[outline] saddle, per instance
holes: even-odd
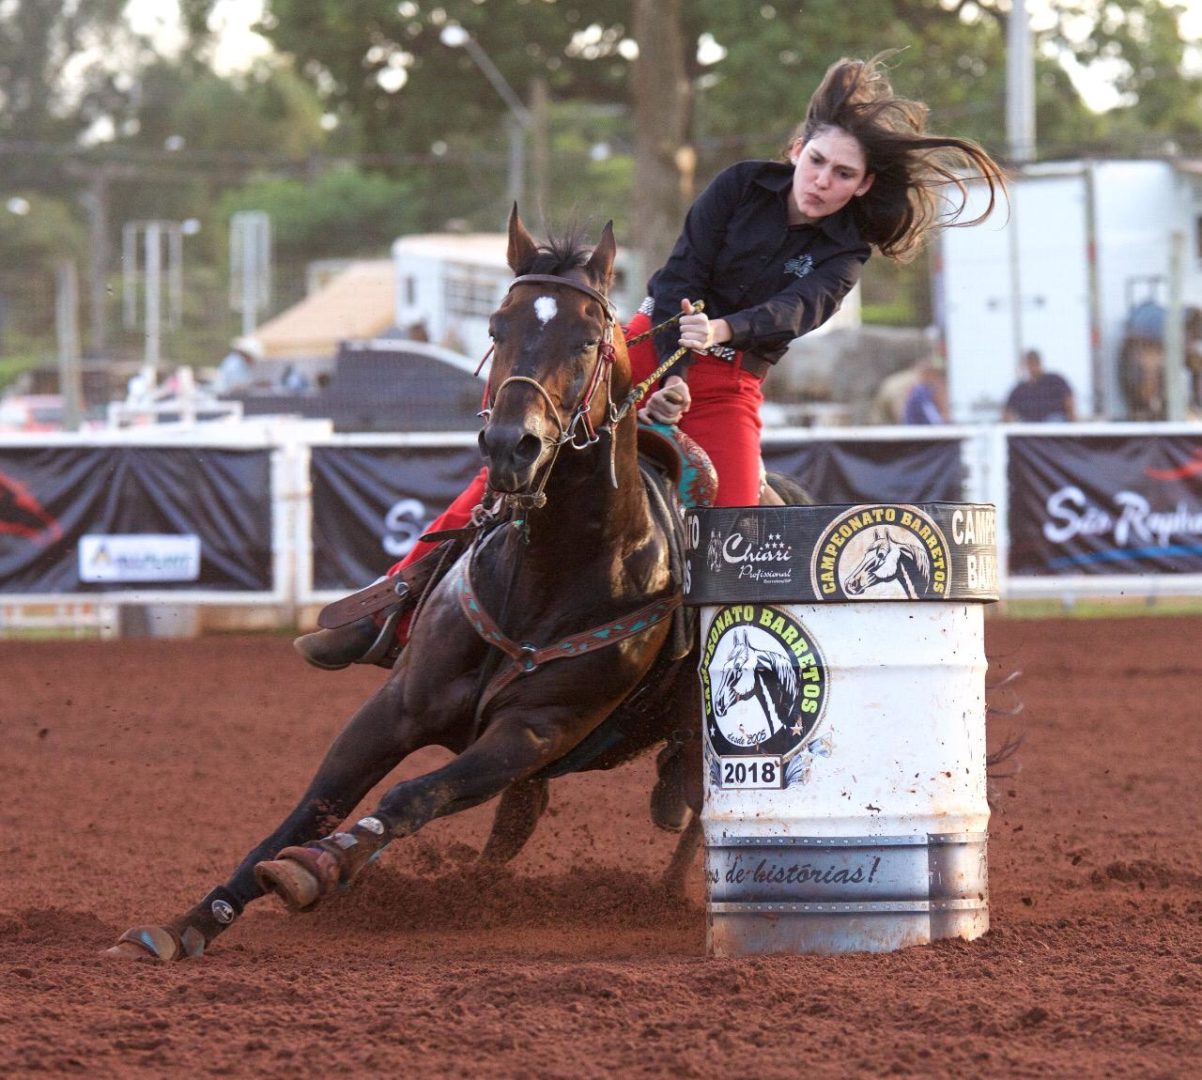
[[[640,424],[638,434],[640,473],[647,493],[652,515],[668,540],[670,573],[674,591],[683,590],[685,550],[683,512],[686,508],[712,505],[717,489],[717,475],[709,458],[697,443],[678,429],[656,424]],[[688,654],[692,647],[696,628],[696,610],[682,606],[674,614],[663,656],[668,660],[677,660]]]

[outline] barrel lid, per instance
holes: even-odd
[[[694,508],[686,513],[687,544],[685,602],[697,606],[738,602],[997,601],[997,508],[991,504],[932,502],[919,504],[871,503],[834,505]]]

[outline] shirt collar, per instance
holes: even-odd
[[[828,215],[814,222],[812,227],[817,228],[838,244],[851,246],[863,244],[859,230],[854,221],[849,204],[834,214]],[[754,181],[765,189],[784,198],[791,188],[795,166],[787,163],[767,161]]]

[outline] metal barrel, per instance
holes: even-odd
[[[986,846],[987,828],[983,603],[997,599],[995,507],[979,504],[928,504],[693,509],[687,513],[686,602],[701,609],[699,675],[702,692],[708,945],[710,955],[887,951],[948,937],[974,938],[988,930]]]

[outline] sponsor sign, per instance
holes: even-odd
[[[699,668],[711,784],[716,787],[780,789],[807,778],[812,754],[830,755],[829,739],[818,739],[818,730],[826,710],[828,682],[827,664],[810,631],[787,610],[760,604],[740,604],[717,609],[704,634]]]
[[[480,451],[475,447],[374,447],[333,446],[313,448],[311,457],[313,589],[351,592],[374,580],[409,552],[434,519],[461,493],[481,466]]]
[[[201,564],[201,545],[199,536],[150,534],[105,535],[88,534],[81,536],[79,546],[79,577],[82,582],[93,583],[178,582],[199,580]]]
[[[1139,436],[1068,437],[1011,437],[1008,441],[1010,574],[1031,576],[1202,573],[1202,436]]]
[[[799,602],[997,600],[996,511],[992,505],[956,503],[901,504],[868,503],[850,506],[715,508],[688,511],[686,602],[697,605],[753,600],[769,602]]]
[[[145,591],[148,585],[181,596],[215,592],[268,593],[284,585],[275,581],[273,480],[270,450],[202,446],[86,445],[0,446],[0,594],[63,595],[93,591]]]

